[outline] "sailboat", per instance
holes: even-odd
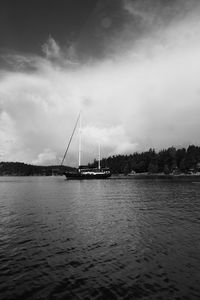
[[[80,112],[71,136],[66,150],[62,161],[61,166],[62,166],[64,161],[70,145],[74,134],[78,124],[79,122],[79,147],[78,164],[78,168],[76,171],[72,172],[73,171],[68,172],[64,172],[64,175],[67,177],[65,178],[70,180],[95,179],[106,179],[110,177],[111,175],[109,168],[102,168],[101,165],[100,145],[99,143],[99,147],[98,164],[98,168],[89,168],[91,167],[81,165],[81,138],[81,114]]]

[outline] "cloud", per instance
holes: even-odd
[[[93,125],[86,125],[82,130],[82,139],[83,137],[85,147],[85,151],[91,151],[92,148],[93,156],[98,154],[97,153],[98,145],[100,145],[102,149],[102,154],[105,153],[108,155],[131,153],[136,150],[137,150],[137,143],[133,143],[130,138],[125,131],[122,125],[110,126],[106,128],[107,127],[100,127]],[[93,145],[91,148],[91,141],[93,141]]]
[[[83,164],[97,157],[99,141],[101,144],[102,156],[145,150],[151,147],[158,149],[171,146],[186,146],[190,143],[200,144],[199,132],[200,121],[199,117],[200,107],[199,97],[200,93],[199,83],[200,73],[200,42],[198,38],[200,33],[200,24],[196,12],[168,23],[159,30],[155,29],[148,35],[143,34],[136,41],[129,33],[133,25],[129,20],[127,24],[127,35],[124,28],[110,46],[117,48],[112,55],[96,60],[90,60],[85,63],[70,61],[67,52],[52,38],[48,40],[44,49],[46,57],[26,55],[12,55],[13,70],[0,70],[0,147],[1,160],[9,160],[31,162],[39,164],[51,164],[60,163],[80,109],[82,110],[82,144]],[[78,138],[76,132],[66,159],[66,164],[76,166],[78,159]],[[145,12],[144,18],[147,23],[151,22],[150,15]],[[128,42],[123,44],[123,52],[121,51],[123,39]]]
[[[56,153],[50,149],[48,148],[47,148],[41,153],[39,153],[36,159],[32,161],[32,164],[39,165],[46,165],[51,164],[52,161],[55,162],[57,158]]]
[[[61,52],[60,49],[60,48],[57,42],[50,36],[49,37],[47,41],[42,47],[42,49],[47,58],[53,59],[51,58],[56,58],[60,57]]]

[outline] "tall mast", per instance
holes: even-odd
[[[79,114],[75,125],[71,136],[69,141],[65,152],[61,163],[61,167],[63,165],[64,161],[70,145],[74,134],[78,124],[80,117],[80,112]]]
[[[81,122],[82,124],[81,120],[82,122],[81,117],[81,113],[80,111],[79,125],[79,148],[78,163],[79,168],[81,165],[81,149],[82,151],[81,146],[82,146],[81,143],[82,142],[81,139],[81,132],[82,134],[81,129],[81,124],[82,126]]]
[[[101,148],[100,150],[100,144],[99,142],[99,147],[98,160],[98,167],[99,171],[101,167],[100,164],[101,156],[100,152]]]

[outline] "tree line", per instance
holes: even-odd
[[[171,148],[161,150],[157,152],[152,148],[147,151],[139,153],[138,152],[128,155],[116,155],[110,156],[101,160],[101,166],[110,168],[111,172],[114,174],[127,174],[131,172],[140,173],[163,173],[167,174],[174,173],[194,173],[198,171],[200,172],[200,146],[190,145],[187,149],[185,148],[176,149],[175,147],[169,147]],[[39,166],[33,165],[17,162],[0,162],[0,176],[7,175],[14,175],[27,176],[40,175],[49,176],[53,174],[56,175],[62,175],[64,171],[74,171],[74,169],[67,166]],[[98,164],[97,160],[94,160],[94,162],[88,164],[88,167],[93,167],[97,168]]]
[[[5,176],[9,175],[16,176],[41,176],[62,175],[64,171],[69,171],[75,169],[65,166],[42,166],[27,164],[19,162],[0,162],[0,176]]]
[[[105,167],[109,167],[112,173],[120,173],[127,174],[131,172],[142,173],[146,172],[151,173],[163,173],[167,174],[174,173],[192,173],[200,171],[200,146],[190,145],[187,149],[185,148],[177,149],[173,147],[156,152],[155,149],[150,149],[147,151],[139,153],[138,152],[128,155],[116,155],[101,159],[101,165]],[[89,164],[90,167],[97,167],[97,160],[94,160],[93,164]]]

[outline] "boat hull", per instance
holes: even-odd
[[[106,179],[110,177],[112,175],[109,173],[105,173],[99,174],[101,173],[93,174],[89,174],[73,173],[67,172],[63,174],[65,175],[67,180],[84,180],[101,179]]]

